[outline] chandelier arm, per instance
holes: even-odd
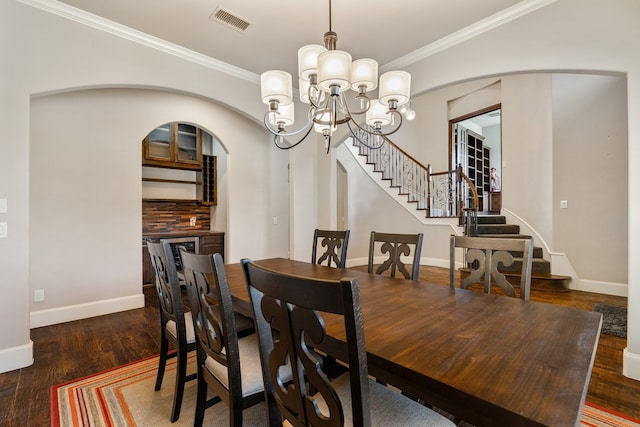
[[[298,141],[293,144],[289,146],[282,146],[278,144],[278,139],[280,136],[284,136],[283,134],[279,134],[275,136],[274,137],[274,143],[276,147],[282,150],[287,150],[295,147],[305,140],[313,128],[309,126],[304,136],[298,140]],[[299,132],[304,129],[304,128],[299,131],[298,131],[294,133],[299,133]]]
[[[396,114],[399,119],[399,123],[398,124],[395,128],[388,132],[383,132],[379,131],[373,132],[359,125],[355,120],[353,121],[356,127],[363,131],[373,135],[383,136],[386,137],[391,135],[398,131],[402,125],[402,113],[399,112],[394,110],[389,113]]]
[[[315,99],[311,96],[311,92],[313,88],[314,87],[310,87],[308,91],[310,106],[311,104],[314,109],[321,109],[320,105],[322,104],[326,104],[328,96],[326,94],[323,99],[323,91],[320,90],[316,88],[315,90],[318,94],[317,99],[313,100]]]
[[[376,150],[381,148],[383,145],[384,141],[390,142],[386,136],[373,132],[371,132],[367,131],[356,124],[357,127],[365,131],[369,134],[375,136],[380,136],[383,140],[383,142],[378,146],[373,146],[368,144],[361,139],[359,137],[355,131],[351,126],[350,123],[347,123],[347,127],[348,126],[352,136],[361,144],[367,148]]]
[[[369,98],[365,94],[359,95],[355,98],[357,100],[362,98],[366,99],[366,108],[363,109],[359,111],[353,112],[352,113],[349,107],[348,108],[348,103],[346,99],[343,99],[341,95],[340,98],[340,103],[342,107],[346,112],[348,117],[353,118],[353,115],[361,115],[366,113],[369,109],[371,105],[371,102]]]
[[[311,129],[312,122],[314,121],[310,120],[300,129],[289,133],[277,131],[271,128],[271,126],[268,121],[269,114],[273,113],[268,111],[265,115],[263,120],[265,127],[271,134],[275,136],[286,137],[294,136],[308,129]],[[307,134],[308,136],[308,131]]]

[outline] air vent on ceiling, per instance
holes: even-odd
[[[218,6],[210,16],[209,19],[218,22],[234,29],[240,32],[245,32],[252,23],[244,18],[231,11],[220,6]]]

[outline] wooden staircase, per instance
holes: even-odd
[[[541,247],[534,246],[533,252],[531,288],[536,290],[557,291],[567,291],[569,288],[570,276],[555,275],[551,274],[551,263],[543,258],[543,251]],[[485,215],[479,214],[477,218],[477,236],[482,237],[517,238],[531,238],[531,236],[520,234],[520,229],[519,225],[507,224],[505,216],[499,215]],[[519,286],[520,277],[520,273],[522,266],[522,253],[511,253],[514,257],[514,263],[510,266],[500,270],[514,286]],[[469,271],[466,269],[461,269],[461,273],[464,275]]]
[[[472,185],[464,184],[455,170],[436,173],[431,173],[430,168],[423,165],[386,138],[382,144],[372,142],[371,135],[357,130],[358,138],[353,138],[352,144],[357,150],[357,154],[366,158],[365,163],[371,165],[382,181],[387,181],[390,187],[397,189],[398,195],[406,196],[407,202],[419,211],[426,211],[426,217],[456,217],[461,212],[470,211],[466,196],[463,201],[462,194],[468,194]],[[532,289],[542,290],[567,291],[571,277],[550,274],[550,263],[543,258],[543,250],[539,247],[534,247],[534,258],[532,264]],[[477,217],[477,235],[485,237],[532,237],[520,234],[519,225],[506,224],[506,217],[499,215],[479,215]],[[503,271],[511,283],[519,287],[522,254],[514,253],[515,261],[513,265]],[[472,224],[471,219],[459,217],[461,227],[465,222]],[[472,206],[477,206],[477,196],[476,201]],[[460,273],[465,274],[464,268]]]

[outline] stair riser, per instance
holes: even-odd
[[[539,247],[534,247],[533,250],[533,258],[544,258],[543,248]],[[510,252],[514,257],[521,258],[523,257],[523,252],[521,251],[510,251]]]
[[[477,225],[477,235],[488,234],[520,234],[520,229],[519,225],[507,224],[492,224],[488,225]]]
[[[497,215],[490,215],[488,216],[478,216],[477,219],[477,223],[480,224],[506,224],[506,218],[505,216]]]

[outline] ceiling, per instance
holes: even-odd
[[[86,0],[60,0],[64,3],[185,48],[258,74],[271,69],[283,69],[291,73],[297,87],[297,50],[305,44],[323,44],[323,35],[329,28],[329,0],[110,0],[106,1]],[[366,57],[376,59],[381,67],[468,27],[489,21],[501,23],[501,18],[540,0],[332,0],[332,28],[338,35],[338,49],[349,51],[354,59]],[[243,33],[209,18],[218,6],[249,22],[248,28]]]

